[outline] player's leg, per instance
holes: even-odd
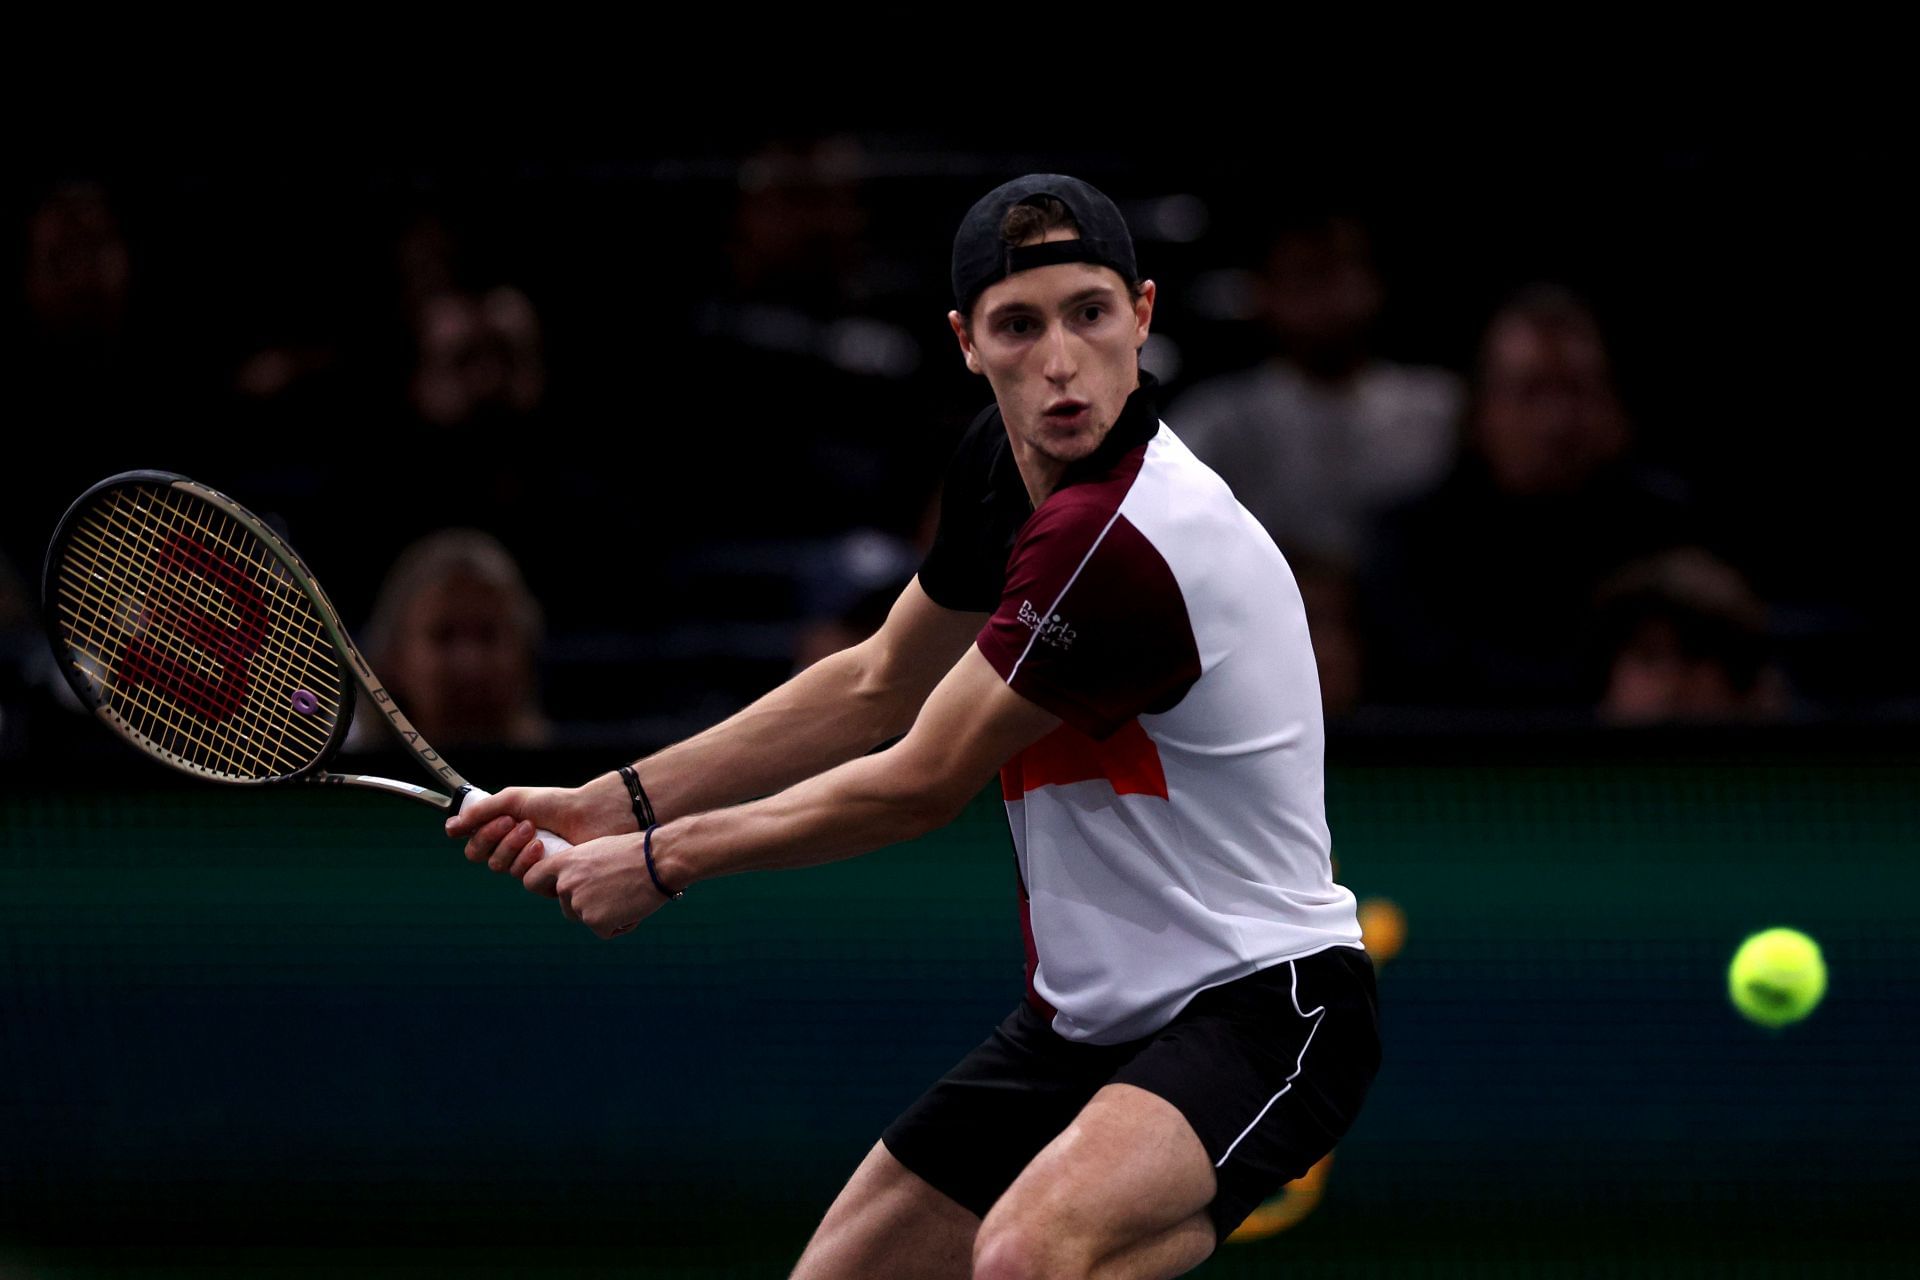
[[[1180,1275],[1202,1262],[1216,1247],[1216,1230],[1205,1209],[1216,1193],[1215,1174],[1204,1147],[1183,1115],[1168,1101],[1135,1086],[1120,1084],[1101,1089],[1066,1130],[1037,1156],[987,1215],[974,1245],[974,1280],[1068,1280],[1079,1277],[1159,1277]]]
[[[1023,1002],[999,1027],[895,1120],[829,1211],[795,1274],[804,1280],[822,1277],[968,1276],[974,1236],[983,1216],[1039,1153],[1065,1130],[1131,1051],[1070,1044],[1051,1032],[1043,1016]]]
[[[988,1280],[1029,1278],[1176,1276],[1195,1265],[1256,1206],[1327,1153],[1357,1115],[1380,1059],[1372,967],[1362,952],[1336,947],[1200,993],[1178,1017],[1126,1062],[1060,1134],[1034,1157],[986,1215],[975,1243],[976,1276]]]
[[[793,1272],[793,1280],[844,1280],[881,1276],[913,1280],[945,1280],[970,1276],[972,1243],[981,1220],[900,1164],[881,1144],[876,1144],[827,1212]]]

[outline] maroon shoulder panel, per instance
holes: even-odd
[[[1121,479],[1073,487],[1054,496],[1028,521],[1010,558],[1006,586],[1000,605],[977,639],[978,648],[1013,689],[1093,738],[1103,739],[1141,713],[1164,711],[1177,703],[1200,674],[1200,662],[1182,594],[1168,564],[1141,532],[1115,512],[1138,467],[1137,460]]]

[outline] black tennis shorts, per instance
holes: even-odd
[[[1218,1190],[1208,1209],[1218,1239],[1224,1239],[1251,1211],[1329,1152],[1355,1119],[1380,1062],[1375,972],[1364,950],[1338,945],[1199,993],[1169,1025],[1149,1037],[1113,1046],[1069,1042],[1052,1030],[1045,1016],[1025,1002],[886,1130],[881,1140],[898,1162],[982,1218],[1032,1159],[1061,1133],[1099,1089],[1112,1082],[1134,1085],[1166,1099],[1184,1115],[1215,1165]]]

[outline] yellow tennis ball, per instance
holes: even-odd
[[[1776,927],[1754,934],[1744,941],[1734,955],[1728,974],[1730,998],[1739,1011],[1752,1022],[1769,1027],[1780,1027],[1802,1019],[1816,1008],[1826,991],[1827,971],[1819,945],[1809,936],[1792,928]]]

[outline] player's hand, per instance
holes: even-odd
[[[577,845],[610,835],[636,832],[637,826],[625,787],[616,773],[610,773],[577,788],[507,788],[484,799],[475,799],[446,823],[447,834],[452,838],[468,837],[464,853],[469,861],[486,863],[490,870],[521,877],[547,853],[534,834],[541,827]]]
[[[590,928],[603,940],[628,932],[667,901],[653,885],[646,864],[641,836],[628,834],[592,840],[537,862],[524,875],[523,884],[528,890],[558,900],[566,917]]]

